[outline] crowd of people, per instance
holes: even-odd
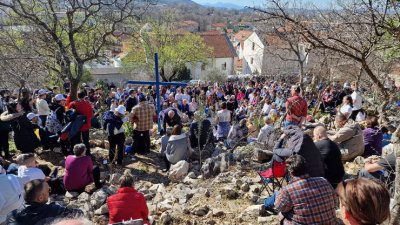
[[[343,220],[348,224],[380,224],[389,217],[389,201],[392,193],[396,159],[393,142],[398,141],[397,124],[379,124],[376,115],[369,115],[364,107],[365,95],[357,82],[341,84],[333,83],[325,86],[321,84],[314,88],[308,87],[303,89],[298,85],[273,81],[258,77],[244,82],[230,81],[223,83],[200,82],[194,85],[182,87],[164,86],[160,88],[161,110],[157,113],[156,86],[135,86],[129,84],[123,87],[115,86],[92,88],[84,84],[77,94],[77,99],[70,99],[68,80],[64,85],[64,90],[32,90],[21,88],[14,91],[4,90],[0,92],[0,151],[2,155],[0,171],[0,223],[11,224],[37,225],[52,222],[58,223],[59,217],[82,216],[80,209],[69,209],[53,204],[47,204],[50,194],[83,193],[88,185],[94,183],[96,188],[101,188],[105,182],[101,180],[99,168],[92,159],[90,140],[90,129],[104,129],[109,141],[109,163],[122,165],[127,154],[149,154],[151,147],[151,138],[158,122],[161,139],[160,157],[165,164],[164,171],[170,170],[170,166],[184,160],[199,160],[200,151],[203,158],[210,157],[218,141],[231,150],[241,144],[254,143],[271,152],[272,158],[268,164],[271,168],[275,162],[287,164],[287,185],[262,202],[267,210],[283,215],[282,224],[335,224],[339,201]],[[132,219],[142,219],[145,224],[149,224],[146,202],[143,195],[135,190],[133,179],[128,173],[120,178],[120,188],[116,194],[108,198],[110,224]],[[39,148],[57,151],[65,156],[64,174],[37,165],[35,155]],[[355,178],[347,179],[342,163],[354,160],[358,156],[366,157],[365,166]],[[330,124],[318,123],[310,112],[316,108],[325,114],[336,129],[331,129]],[[22,154],[16,156],[10,153],[9,140],[11,132],[16,149]],[[133,126],[132,137],[126,137],[127,124]],[[133,201],[137,206],[130,207]]]

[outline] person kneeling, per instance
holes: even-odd
[[[185,132],[182,135],[182,126],[180,125],[175,125],[172,131],[172,135],[169,138],[168,143],[165,149],[165,150],[166,151],[161,153],[167,165],[167,169],[168,171],[171,165],[171,164],[175,164],[180,161],[183,160],[188,160],[190,155],[190,150],[188,138]]]

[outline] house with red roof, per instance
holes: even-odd
[[[218,69],[227,75],[231,75],[234,74],[234,60],[237,55],[235,50],[227,35],[224,33],[216,31],[211,31],[207,32],[199,33],[199,34],[204,40],[207,46],[213,48],[212,55],[208,61],[208,63],[193,63],[187,66],[191,72],[192,79],[199,79],[207,74],[211,68],[216,68]]]

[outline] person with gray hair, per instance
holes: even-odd
[[[93,162],[90,156],[86,156],[86,148],[85,144],[76,144],[73,149],[74,155],[67,156],[65,163],[65,170],[64,181],[65,189],[70,192],[76,192],[80,193],[84,191],[85,187],[93,182],[94,182],[97,188],[101,188],[102,184],[100,181],[100,170],[97,166],[93,166]]]

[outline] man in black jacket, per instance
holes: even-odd
[[[316,146],[319,150],[321,154],[323,164],[324,164],[325,177],[335,189],[339,182],[341,182],[345,173],[342,161],[341,160],[341,155],[340,150],[336,143],[332,141],[328,138],[326,129],[322,126],[317,126],[314,130],[313,134]]]
[[[46,204],[48,201],[50,188],[46,181],[42,180],[34,180],[27,183],[24,188],[25,192],[24,198],[26,203],[23,209],[16,210],[12,212],[8,215],[6,224],[11,225],[42,225],[47,224],[53,221],[58,218],[71,217],[83,216],[83,212],[79,209],[72,209],[60,206],[54,203]]]
[[[138,99],[136,90],[132,89],[129,92],[129,96],[126,101],[126,108],[127,112],[131,112],[132,108],[138,104]]]

